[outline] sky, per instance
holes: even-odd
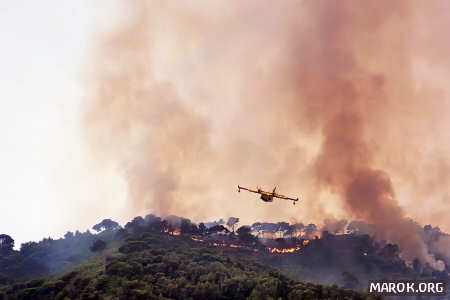
[[[187,0],[174,3],[132,1],[127,5],[119,1],[47,1],[36,3],[21,1],[0,4],[0,23],[2,42],[0,50],[0,136],[0,185],[0,233],[8,233],[19,243],[50,236],[56,238],[68,231],[85,230],[105,218],[111,218],[123,224],[135,216],[152,212],[163,215],[176,214],[201,221],[233,216],[241,217],[242,222],[263,221],[320,222],[327,218],[359,218],[374,221],[367,212],[387,203],[380,211],[399,210],[391,219],[402,219],[401,226],[409,216],[421,224],[430,223],[450,231],[447,213],[450,208],[450,195],[447,185],[450,175],[450,105],[448,52],[450,43],[441,32],[449,23],[444,0],[428,6],[400,1],[393,6],[386,0],[372,5],[358,5],[357,1],[342,6],[325,1],[288,1],[273,7],[254,1],[230,5],[228,1],[217,1],[206,4]],[[303,198],[294,209],[290,203],[266,204],[245,193],[235,193],[238,185],[269,188],[278,185],[280,193]],[[359,186],[376,194],[378,183],[386,190],[358,210]]]
[[[84,85],[84,76],[88,69],[87,57],[92,45],[92,38],[114,24],[117,9],[112,1],[103,1],[101,9],[85,1],[46,1],[37,2],[21,1],[9,1],[0,3],[0,28],[2,39],[0,51],[0,99],[1,103],[0,118],[1,151],[0,160],[0,179],[2,192],[0,199],[0,232],[10,234],[16,241],[16,245],[29,240],[38,240],[46,236],[58,237],[70,230],[86,230],[103,217],[115,216],[120,220],[124,197],[118,192],[113,194],[103,193],[110,184],[120,185],[121,180],[110,171],[93,175],[87,163],[89,159],[80,125],[80,106],[85,96]],[[113,204],[107,207],[96,204],[95,197],[111,197]]]

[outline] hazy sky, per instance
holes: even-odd
[[[445,231],[450,229],[447,214],[450,204],[447,181],[450,177],[450,137],[448,127],[450,118],[448,49],[450,44],[440,32],[448,23],[446,0],[425,6],[418,0],[412,7],[405,3],[393,14],[388,1],[374,5],[320,6],[313,2],[291,1],[272,7],[253,1],[231,5],[226,1],[202,3],[193,1],[151,2],[148,10],[140,9],[143,2],[136,1],[134,15],[117,1],[13,1],[0,3],[1,46],[0,51],[0,148],[0,233],[10,234],[16,241],[16,247],[27,240],[38,240],[46,236],[59,237],[69,230],[85,230],[104,218],[111,218],[123,224],[137,213],[150,213],[157,202],[168,207],[159,210],[194,218],[241,217],[244,222],[259,220],[321,221],[328,216],[348,217],[332,190],[317,190],[313,171],[322,142],[321,129],[305,112],[311,100],[306,93],[317,81],[327,87],[326,80],[309,76],[333,69],[337,51],[342,48],[341,59],[350,54],[364,72],[362,78],[354,81],[360,89],[380,83],[388,96],[378,115],[369,111],[365,125],[371,139],[365,146],[376,152],[372,165],[390,173],[399,203],[407,215],[422,223],[437,222]],[[304,195],[306,199],[294,209],[290,203],[274,203],[268,206],[251,195],[235,193],[236,184],[270,187],[279,183],[282,192],[293,196]],[[101,134],[94,154],[82,123],[90,100],[94,105],[92,117]],[[108,152],[115,163],[107,164],[96,155]],[[321,119],[328,106],[324,101],[316,116]],[[304,76],[304,87],[299,88],[295,76]],[[334,32],[333,20],[341,22]],[[373,17],[371,7],[381,13]],[[369,36],[365,30],[379,30]],[[371,90],[367,95],[383,96]],[[89,138],[98,139],[95,131]],[[367,22],[364,13],[372,15]]]
[[[92,45],[92,37],[114,24],[116,10],[113,1],[103,1],[101,10],[86,1],[47,1],[4,1],[0,3],[0,34],[1,38],[0,57],[0,133],[1,137],[0,174],[1,189],[0,208],[0,233],[10,234],[16,241],[16,247],[23,241],[40,239],[45,236],[58,236],[69,230],[84,230],[102,217],[113,216],[120,218],[124,197],[119,192],[108,195],[98,192],[113,182],[120,192],[120,180],[109,174],[92,174],[88,166],[88,157],[79,124],[80,105],[84,95],[82,86],[85,72],[89,70],[86,59]],[[95,198],[99,196],[111,197],[113,204],[107,207],[96,206]]]

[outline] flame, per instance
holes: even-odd
[[[204,242],[204,240],[193,237],[191,237],[192,240],[198,242]]]
[[[294,248],[287,248],[283,249],[275,248],[268,248],[269,252],[272,253],[293,253],[297,252],[301,250],[300,246],[298,246]]]
[[[295,253],[301,251],[301,246],[297,246],[293,248],[285,248],[281,249],[277,248],[267,248],[270,253],[278,253],[282,254],[289,253]],[[249,249],[255,252],[258,252],[258,249],[253,249],[246,246],[235,244],[221,243],[215,242],[211,242],[210,245],[215,247],[228,248],[244,248]],[[202,243],[206,242],[205,240],[197,238],[198,237],[191,237],[192,240],[196,242],[200,242]],[[308,240],[304,240],[302,244],[302,246],[306,246],[310,241]],[[173,235],[177,235],[175,231]]]
[[[165,229],[161,232],[172,234],[170,235],[178,236],[182,233],[177,229],[172,232],[169,232],[169,229],[165,228],[167,229]]]

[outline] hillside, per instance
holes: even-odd
[[[298,299],[292,295],[305,294],[315,298],[351,295],[350,290],[365,291],[368,279],[438,279],[450,282],[448,265],[441,272],[418,260],[408,263],[401,258],[401,251],[397,245],[377,241],[365,232],[363,224],[349,223],[344,233],[334,234],[319,229],[313,224],[255,223],[251,226],[235,226],[240,218],[230,218],[225,226],[224,220],[196,224],[187,219],[174,216],[163,218],[150,214],[143,218],[138,216],[122,227],[116,222],[106,219],[93,226],[94,234],[89,231],[68,233],[61,239],[46,238],[41,241],[23,243],[18,251],[14,249],[14,238],[4,234],[0,235],[0,295],[0,299],[54,299],[118,299],[142,298],[160,297],[172,299],[205,299],[209,298],[226,299],[269,296],[275,299]],[[448,239],[448,235],[428,225],[423,228],[423,237],[431,246]],[[353,298],[362,298],[363,294],[356,293]],[[444,258],[437,249],[436,258]],[[303,282],[315,282],[310,285]]]
[[[373,299],[364,294],[342,289],[335,286],[329,287],[290,279],[278,271],[264,265],[251,258],[254,250],[239,248],[221,248],[194,241],[189,237],[175,236],[168,233],[142,232],[125,236],[119,250],[107,249],[91,258],[89,262],[82,265],[63,275],[44,280],[35,279],[27,282],[3,287],[0,293],[0,299],[148,299]]]

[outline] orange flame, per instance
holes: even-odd
[[[197,242],[204,242],[204,240],[193,237],[191,237],[191,239]]]
[[[269,252],[272,253],[293,253],[297,252],[301,250],[300,246],[298,246],[294,248],[287,248],[283,249],[275,248],[268,248]]]

